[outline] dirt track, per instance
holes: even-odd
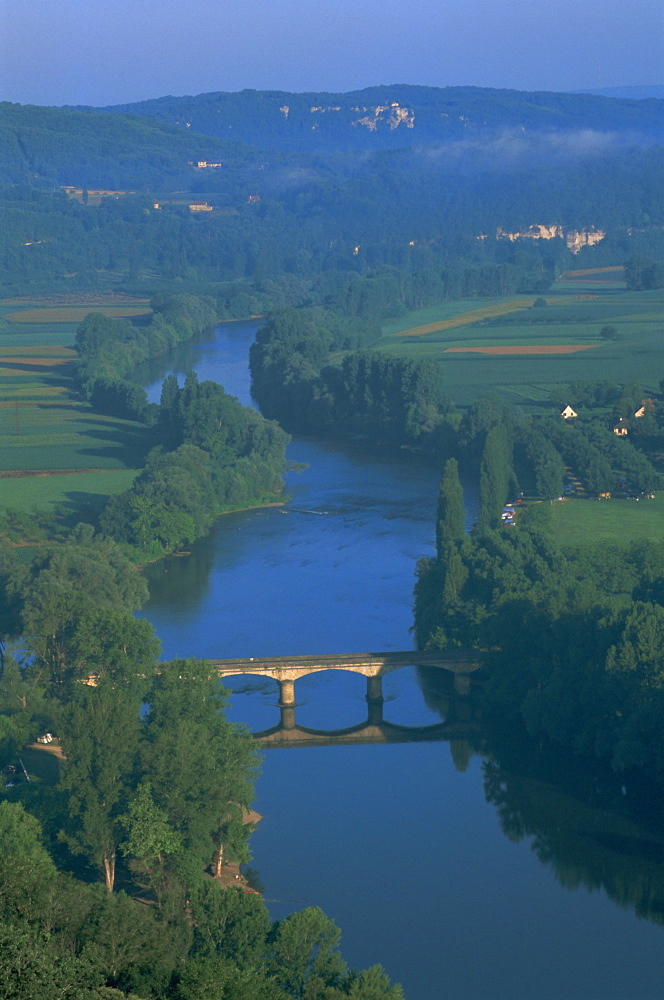
[[[602,345],[596,344],[587,345],[521,345],[474,347],[452,347],[445,349],[444,353],[477,353],[499,355],[548,355],[569,354],[592,349]]]

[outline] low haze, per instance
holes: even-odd
[[[419,0],[408,6],[396,0],[246,0],[241,4],[162,0],[107,0],[85,4],[77,0],[0,0],[0,100],[43,105],[124,103],[169,94],[178,95],[250,88],[295,91],[345,91],[382,83],[409,83],[435,86],[470,85],[527,90],[571,90],[659,84],[664,57],[662,0],[525,0],[479,0],[472,4]]]

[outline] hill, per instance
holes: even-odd
[[[250,151],[234,141],[197,135],[168,124],[134,115],[111,115],[99,112],[85,114],[61,108],[26,106],[2,102],[0,106],[0,181],[6,184],[40,181],[42,186],[50,182],[88,187],[143,187],[154,185],[176,188],[190,185],[191,164],[201,160],[247,160]]]
[[[664,251],[664,148],[655,142],[662,130],[662,101],[627,101],[585,95],[537,94],[469,88],[379,87],[344,95],[245,92],[161,99],[127,107],[154,117],[126,113],[127,109],[70,109],[0,104],[0,258],[7,295],[110,287],[147,295],[175,280],[207,293],[210,283],[253,282],[262,295],[266,280],[280,283],[269,288],[267,299],[227,303],[231,316],[263,311],[266,305],[336,301],[355,277],[392,268],[391,288],[405,287],[401,275],[421,274],[422,294],[398,293],[407,307],[425,307],[451,261],[460,260],[487,272],[479,284],[473,279],[463,295],[542,291],[580,249],[583,266],[619,265],[635,253],[659,259]],[[329,274],[312,295],[311,280]]]
[[[664,139],[663,100],[633,100],[589,94],[530,92],[473,87],[438,88],[407,85],[375,86],[344,94],[246,90],[234,93],[220,92],[180,97],[167,96],[152,100],[97,109],[81,108],[77,110],[138,115],[197,132],[281,150],[368,150],[448,143],[514,130],[527,133],[590,130],[625,134],[631,141],[650,142]]]

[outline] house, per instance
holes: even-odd
[[[567,420],[572,418],[576,418],[578,415],[568,404],[562,411],[560,415],[563,419]]]
[[[203,212],[212,211],[213,207],[206,202],[199,202],[190,203],[188,207],[191,212]]]
[[[613,433],[618,436],[628,436],[628,428],[627,424],[622,417],[613,427]]]

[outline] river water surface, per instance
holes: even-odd
[[[664,853],[658,832],[637,816],[629,792],[602,775],[571,776],[569,767],[555,768],[515,745],[498,761],[459,740],[282,748],[265,751],[255,806],[264,817],[252,839],[253,858],[272,917],[280,918],[307,905],[319,905],[341,927],[343,956],[356,969],[381,962],[392,979],[402,983],[407,1000],[658,1000],[664,996],[664,930],[655,921],[664,914]],[[188,557],[172,558],[149,568],[151,599],[142,614],[157,628],[165,658],[190,656],[220,658],[412,648],[412,592],[417,558],[434,552],[434,519],[440,469],[425,467],[411,455],[395,458],[365,447],[295,439],[287,455],[296,468],[287,474],[288,505],[224,516]],[[329,671],[296,682],[297,724],[330,731],[360,723],[368,716],[364,677]],[[244,403],[250,403],[247,355],[257,325],[246,323],[219,326],[212,341],[183,350],[169,365],[178,374],[195,367],[200,379],[213,378]],[[447,706],[436,678],[406,667],[384,678],[384,719],[407,727],[440,723]],[[279,723],[278,688],[272,680],[232,678],[229,716],[259,732]],[[158,401],[160,378],[148,391]]]

